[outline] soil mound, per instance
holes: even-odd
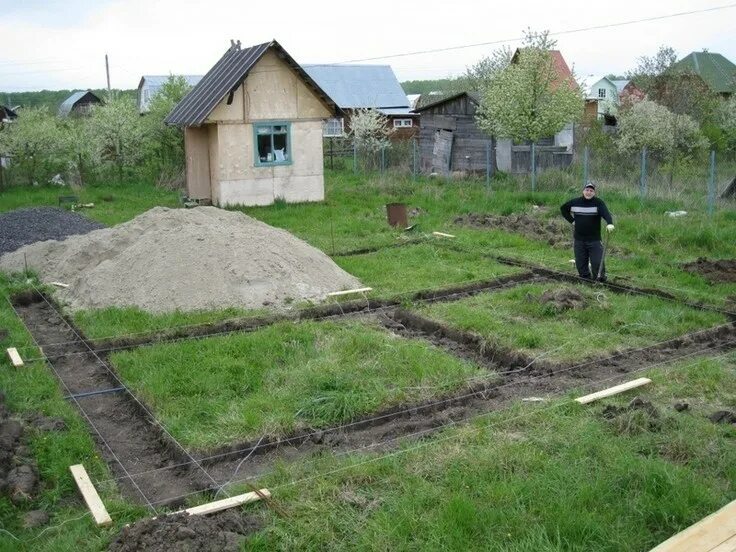
[[[696,261],[689,263],[683,265],[683,268],[688,271],[701,274],[707,280],[712,283],[736,282],[736,259],[724,260],[718,260],[710,261],[706,258],[700,256]]]
[[[320,301],[331,291],[361,287],[358,280],[338,267],[328,256],[284,230],[277,229],[243,214],[210,207],[200,207],[192,210],[156,207],[128,222],[64,240],[36,243],[0,257],[0,270],[22,271],[26,259],[29,267],[37,271],[45,282],[56,281],[70,286],[59,290],[58,295],[72,310],[132,306],[152,312],[185,311],[234,307],[259,308],[269,305],[283,305],[302,300]]]
[[[456,218],[453,223],[478,228],[493,228],[518,233],[530,239],[541,240],[545,241],[549,244],[558,247],[570,247],[572,243],[572,231],[569,224],[561,220],[545,219],[526,214],[498,215],[478,213],[471,213]]]
[[[237,511],[230,510],[206,516],[197,515],[193,516],[184,513],[160,517],[154,520],[150,518],[139,521],[123,529],[116,539],[110,545],[108,550],[114,552],[168,552],[175,551],[208,552],[237,552],[240,548],[240,542],[245,535],[260,529],[262,523],[254,517],[246,517]]]
[[[586,305],[586,297],[579,292],[573,289],[563,289],[559,290],[545,290],[540,297],[539,302],[545,305],[549,305],[556,310],[583,309]]]
[[[36,207],[32,208],[20,209],[0,215],[0,255],[14,251],[25,245],[46,240],[64,240],[67,236],[84,234],[97,229],[104,228],[104,226],[81,215],[60,208],[48,207]]]

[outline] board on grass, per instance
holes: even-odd
[[[596,400],[618,394],[651,383],[651,380],[647,378],[639,378],[610,388],[575,399],[579,404],[587,404]]]
[[[736,499],[714,513],[706,517],[654,548],[649,552],[734,552],[736,548]]]
[[[14,367],[22,367],[24,364],[22,359],[17,351],[16,347],[13,347],[6,350],[8,356],[11,362]]]
[[[264,488],[254,492],[250,492],[190,508],[183,511],[191,515],[204,515],[218,512],[223,510],[257,501],[263,498],[270,498],[271,494],[269,490]]]
[[[82,464],[70,466],[70,470],[81,493],[85,502],[98,526],[110,525],[112,521],[103,503]]]

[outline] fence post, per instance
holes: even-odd
[[[490,141],[486,141],[486,188],[490,191],[490,174],[491,170],[490,163]]]
[[[589,146],[586,145],[584,149],[583,170],[583,187],[587,184],[589,177]]]
[[[531,165],[532,165],[531,169],[532,173],[531,178],[532,192],[535,192],[536,188],[536,160],[535,143],[531,143]]]
[[[646,146],[642,148],[641,157],[641,161],[640,168],[641,166],[640,181],[640,196],[642,200],[646,197],[647,193],[647,150]]]
[[[353,146],[353,170],[354,174],[357,174],[358,170],[357,165],[357,145],[354,141]]]
[[[715,150],[710,151],[710,169],[708,185],[708,213],[712,218],[714,210],[716,192],[715,179]]]
[[[381,146],[381,166],[380,173],[383,174],[385,169],[385,146]]]
[[[413,155],[412,164],[412,175],[414,180],[416,180],[417,174],[417,140],[416,138],[412,140],[412,151]]]

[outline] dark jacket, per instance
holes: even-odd
[[[589,200],[582,195],[569,201],[561,206],[561,212],[564,218],[569,222],[574,223],[574,239],[579,240],[592,241],[601,239],[601,233],[600,226],[601,218],[605,219],[608,224],[613,224],[613,219],[605,203],[601,199],[594,197]]]

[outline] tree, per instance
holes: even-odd
[[[477,91],[484,91],[493,79],[497,75],[511,64],[513,51],[508,45],[501,48],[492,52],[490,56],[483,57],[475,64],[467,68],[465,74],[461,78],[464,90]]]
[[[485,88],[481,92],[481,103],[476,116],[479,126],[488,133],[499,137],[510,138],[517,142],[535,142],[542,138],[556,134],[567,124],[578,119],[583,112],[583,95],[574,80],[562,82],[551,53],[556,44],[546,32],[540,33],[526,32],[524,47],[520,49],[514,61],[487,79]]]
[[[658,50],[654,56],[642,56],[637,59],[637,65],[635,69],[627,73],[627,78],[633,81],[636,86],[647,94],[651,93],[657,77],[664,74],[674,65],[677,60],[677,52],[671,47],[662,45]]]
[[[191,88],[184,77],[171,75],[149,102],[149,110],[141,119],[144,141],[143,145],[146,165],[154,172],[154,177],[159,179],[173,177],[182,172],[185,166],[183,129],[165,124],[164,119],[181,100]]]
[[[666,107],[649,100],[644,100],[631,106],[631,108],[621,113],[618,120],[618,133],[617,144],[619,149],[625,153],[635,153],[645,147],[654,154],[671,162],[669,178],[671,186],[678,160],[681,156],[691,154],[706,147],[707,143],[696,121],[688,115],[674,113]]]
[[[26,181],[31,185],[37,183],[37,179],[46,179],[63,170],[64,164],[64,153],[61,144],[61,134],[57,118],[49,113],[47,107],[39,108],[26,108],[21,111],[18,118],[11,124],[5,126],[0,134],[0,153],[11,157],[12,167],[25,177]]]
[[[348,135],[353,141],[356,147],[367,151],[373,153],[377,152],[386,147],[390,146],[389,136],[393,133],[393,129],[389,124],[389,119],[378,111],[370,108],[361,108],[354,111],[350,118],[350,130]]]
[[[102,163],[111,163],[117,168],[118,180],[122,182],[124,169],[135,165],[143,156],[141,145],[143,141],[143,134],[140,122],[140,117],[135,102],[129,97],[114,95],[110,95],[103,105],[95,105],[92,110],[92,114],[89,120],[89,133],[93,143],[95,159]]]

